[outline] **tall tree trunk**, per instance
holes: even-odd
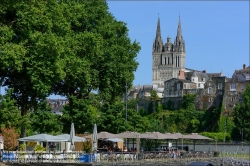
[[[26,129],[27,125],[26,127],[27,122],[25,121],[24,121],[21,127],[21,132],[20,136],[21,138],[26,136]],[[22,104],[21,108],[22,106],[21,111],[21,116],[23,117],[27,115],[28,111],[27,107],[27,103],[26,103]]]

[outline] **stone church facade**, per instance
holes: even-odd
[[[167,41],[164,45],[161,35],[160,22],[160,18],[158,18],[157,26],[156,35],[153,45],[152,54],[152,84],[163,85],[164,85],[164,81],[174,78],[178,78],[179,73],[180,69],[185,70],[185,59],[186,55],[185,48],[185,42],[182,36],[182,31],[180,17],[178,23],[177,34],[174,43],[171,42],[171,38],[169,37],[168,36]]]

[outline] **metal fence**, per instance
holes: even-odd
[[[168,165],[175,166],[173,165],[183,166],[195,161],[204,161],[212,163],[213,165],[236,166],[250,166],[250,158],[244,152],[240,153],[233,151],[210,152],[200,151],[192,152],[194,151],[186,152],[182,152],[178,154],[175,154],[167,152],[146,152],[138,154],[132,152],[116,153],[105,153],[89,154],[80,152],[72,152],[68,153],[56,152],[51,153],[43,152],[11,151],[6,152],[2,152],[1,157],[2,162],[7,163],[92,163],[92,165],[155,165]]]

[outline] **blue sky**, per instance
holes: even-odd
[[[244,63],[248,66],[250,61],[249,54],[249,1],[218,1],[220,2],[212,1],[133,1],[114,1],[110,0],[108,3],[110,10],[117,20],[125,22],[129,30],[129,36],[133,42],[135,40],[141,44],[141,50],[136,60],[140,63],[135,75],[134,85],[143,84],[152,84],[152,46],[156,33],[157,20],[159,15],[161,23],[161,31],[163,42],[165,43],[168,36],[170,36],[173,43],[176,36],[179,13],[181,20],[183,37],[186,44],[186,67],[189,68],[199,70],[205,70],[208,72],[220,72],[222,71],[225,76],[230,77],[236,69],[241,69]]]

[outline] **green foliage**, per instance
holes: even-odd
[[[186,110],[195,111],[196,109],[195,108],[194,101],[196,97],[196,95],[192,94],[187,94],[183,96],[183,100],[181,105],[181,109],[182,108]]]
[[[225,132],[212,133],[214,132],[201,132],[203,133],[199,133],[202,135],[213,139],[219,141],[223,142],[224,140],[225,137],[225,141],[230,141],[231,139],[230,133],[229,132],[223,133]]]
[[[38,152],[42,151],[46,151],[46,148],[40,145],[36,145],[34,148],[34,151]]]
[[[147,114],[152,114],[153,112],[154,107],[153,109],[153,107],[154,103],[152,102],[150,102],[148,106],[148,109]]]
[[[141,133],[148,131],[148,130],[150,127],[150,123],[149,119],[145,116],[146,117],[141,116],[138,112],[135,112],[137,111],[133,109],[129,109],[128,112],[128,127],[126,131],[135,131]]]
[[[93,127],[94,123],[98,122],[98,116],[100,116],[98,112],[98,103],[95,102],[97,101],[93,99],[93,95],[92,98],[82,99],[77,99],[77,97],[73,96],[72,95],[69,99],[70,103],[64,107],[63,114],[61,118],[62,125],[64,126],[63,131],[64,133],[68,133],[70,130],[71,123],[74,122],[75,128],[75,133],[91,132],[93,131]]]
[[[173,110],[174,108],[174,103],[169,99],[167,103],[166,110]]]
[[[61,133],[63,127],[59,120],[61,117],[61,115],[59,115],[52,113],[51,109],[46,101],[41,101],[37,106],[30,114],[30,122],[31,130],[40,133],[44,133],[57,134]]]
[[[0,84],[8,89],[13,87],[13,91],[11,97],[16,100],[16,104],[20,107],[22,116],[26,116],[33,107],[39,103],[40,99],[43,99],[50,94],[51,87],[54,82],[62,79],[65,75],[62,69],[63,65],[62,59],[67,55],[66,48],[68,47],[67,38],[68,33],[70,30],[70,23],[66,18],[65,20],[64,10],[61,6],[61,4],[54,0],[52,1],[31,1],[27,3],[21,0],[14,0],[10,2],[4,1],[0,1],[0,48],[1,52],[0,61]],[[21,136],[25,136],[28,123],[25,121],[22,122]]]
[[[133,99],[128,100],[127,105],[128,103],[128,109],[133,109],[137,110],[137,103],[140,101],[137,99],[131,98]]]
[[[136,56],[140,49],[138,42],[131,42],[128,36],[128,30],[125,23],[121,21],[117,21],[111,13],[109,13],[107,4],[104,0],[88,1],[78,1],[62,1],[65,19],[71,24],[71,30],[67,36],[67,42],[68,46],[66,51],[67,55],[63,69],[66,74],[64,78],[55,84],[54,91],[59,94],[65,96],[76,96],[81,99],[86,98],[92,90],[97,90],[103,100],[107,102],[112,102],[114,98],[124,93],[124,88],[127,82],[129,87],[131,87],[134,76],[134,72],[138,66],[138,62],[136,62]]]
[[[25,151],[26,149],[26,144],[20,144],[19,147],[20,152],[21,151]]]
[[[78,116],[78,118],[72,116],[72,119],[78,119],[85,114],[82,108],[78,114],[78,103],[87,98],[92,90],[97,90],[104,102],[112,102],[114,98],[121,95],[124,91],[125,84],[127,81],[130,88],[134,77],[134,71],[138,68],[138,63],[136,57],[140,49],[139,43],[131,41],[128,35],[128,30],[125,23],[121,21],[117,21],[113,15],[108,11],[108,7],[106,2],[102,0],[88,1],[80,1],[76,0],[66,1],[50,0],[52,1],[31,1],[28,3],[22,0],[14,0],[10,2],[4,0],[0,2],[0,67],[0,84],[7,88],[14,88],[10,98],[15,99],[18,106],[21,110],[21,116],[26,117],[39,103],[52,93],[68,97],[75,96],[79,101],[72,99],[69,108],[73,110],[73,115]],[[29,121],[27,117],[26,120],[21,121],[21,136],[26,136],[26,130],[29,126]],[[86,110],[96,109],[88,106]],[[68,116],[67,121],[72,120]],[[79,127],[83,130],[84,125]]]
[[[101,108],[100,125],[100,127],[97,127],[102,131],[107,131],[113,133],[119,133],[128,130],[128,124],[126,121],[126,113],[124,107],[124,103],[120,101],[115,101],[112,103],[108,103],[104,104]],[[128,121],[132,120],[131,119],[130,113],[131,113],[130,109],[128,109]]]
[[[90,140],[86,140],[88,141],[83,142],[82,149],[84,151],[87,153],[93,152],[92,151],[92,142]]]
[[[244,138],[245,139],[249,141],[250,139],[250,120],[250,83],[246,88],[246,89],[242,95],[243,101],[241,103],[237,103],[233,111],[233,115],[234,119],[233,120],[235,124],[237,127],[238,131],[238,135],[240,135],[240,134],[243,129],[244,135],[243,134]]]
[[[20,109],[19,111],[16,105],[16,101],[12,99],[11,100],[11,96],[12,90],[9,90],[4,96],[0,95],[0,128],[6,128],[13,127],[16,131],[20,131],[21,126],[22,122],[22,118],[20,115]]]

